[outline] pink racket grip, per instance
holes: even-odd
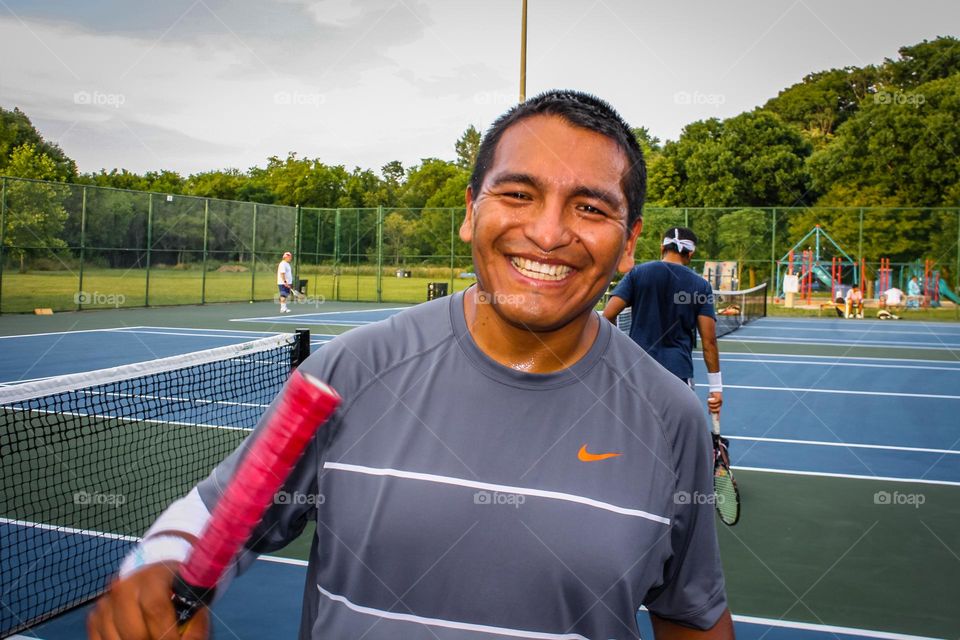
[[[340,396],[329,386],[308,374],[296,370],[288,382],[286,390],[268,423],[247,450],[223,495],[214,508],[211,518],[179,573],[174,585],[174,598],[180,624],[186,622],[200,606],[208,604],[219,581],[264,514],[319,427],[329,419],[341,402]]]

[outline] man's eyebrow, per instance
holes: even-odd
[[[543,185],[531,175],[523,173],[503,173],[494,176],[490,183],[490,187],[497,187],[509,183],[522,184],[540,189]]]
[[[603,189],[587,187],[588,186],[577,186],[574,190],[572,195],[590,198],[599,200],[611,208],[618,211],[624,207],[623,199],[611,192]]]

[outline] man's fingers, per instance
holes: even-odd
[[[112,618],[118,628],[122,633],[123,640],[152,640],[141,613],[139,603],[136,599],[118,599],[114,602],[105,597],[104,601],[109,601],[113,611]]]
[[[169,586],[162,583],[158,585],[151,584],[149,589],[141,593],[140,600],[142,615],[149,633],[150,640],[179,640],[180,637],[174,608],[171,598],[171,591]]]
[[[206,607],[202,607],[191,620],[184,631],[181,640],[206,640],[209,636],[209,612]]]
[[[88,636],[90,640],[122,640],[114,624],[113,617],[113,612],[109,597],[105,597],[100,600],[88,618],[87,623]]]

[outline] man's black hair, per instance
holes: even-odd
[[[664,234],[662,239],[672,239],[676,238],[682,240],[689,240],[696,246],[699,242],[698,237],[691,229],[684,227],[670,227]],[[685,249],[678,247],[674,244],[670,244],[661,246],[661,253],[668,251],[676,252],[684,256],[689,255],[691,252]]]
[[[494,122],[486,133],[478,151],[470,182],[475,198],[479,193],[487,172],[493,163],[497,146],[505,130],[521,121],[534,116],[543,115],[559,116],[572,125],[604,135],[614,141],[626,155],[628,168],[621,181],[621,187],[627,200],[628,216],[628,233],[633,223],[641,219],[646,190],[646,168],[642,151],[629,126],[609,103],[589,94],[571,90],[553,90],[538,95],[513,107]]]

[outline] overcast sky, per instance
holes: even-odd
[[[396,158],[408,166],[425,157],[454,158],[454,140],[470,123],[482,129],[518,98],[521,0],[54,0],[0,0],[0,107],[23,109],[46,138],[59,144],[84,172],[121,167],[138,172],[168,168],[185,174],[226,167],[245,169],[292,151],[333,164],[376,169]],[[777,0],[735,1],[529,0],[527,94],[558,87],[588,90],[610,101],[633,126],[645,126],[662,139],[676,139],[685,124],[708,117],[728,117],[759,105],[811,71],[881,62],[903,45],[960,32],[960,3],[956,0]]]

